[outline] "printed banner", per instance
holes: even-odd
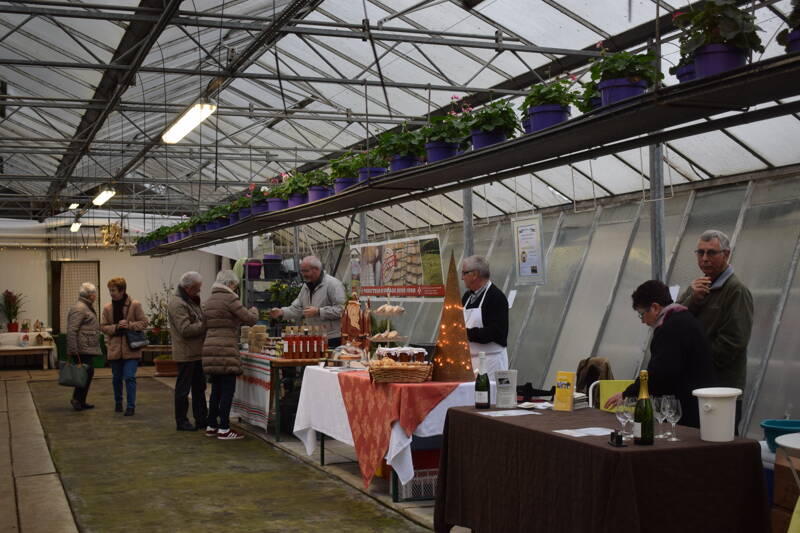
[[[377,243],[351,245],[351,273],[353,290],[357,291],[362,299],[369,297],[376,299],[385,298],[433,301],[444,297],[444,290],[439,239],[435,234],[417,237],[394,240]]]
[[[514,220],[512,224],[514,235],[515,259],[518,284],[535,284],[542,285],[546,283],[545,270],[545,258],[543,250],[542,225],[541,215],[534,216]]]

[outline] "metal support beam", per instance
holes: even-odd
[[[359,215],[359,225],[360,243],[368,243],[367,223],[367,219],[366,212],[362,211]]]
[[[295,272],[299,274],[300,270],[300,262],[299,239],[299,226],[295,225],[293,228],[293,259],[295,270]]]
[[[651,278],[665,282],[665,258],[666,254],[665,243],[664,216],[664,189],[662,155],[662,144],[649,145],[650,169],[650,210],[651,232]]]
[[[474,256],[474,242],[473,221],[472,188],[469,187],[462,190],[463,222],[464,257]]]

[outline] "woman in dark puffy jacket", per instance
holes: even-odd
[[[205,303],[205,314],[207,330],[202,353],[203,371],[210,376],[212,384],[206,434],[210,437],[216,437],[221,440],[236,440],[245,437],[230,429],[229,416],[236,385],[236,376],[242,373],[238,344],[241,324],[253,325],[257,322],[259,315],[256,308],[245,309],[236,293],[239,283],[238,277],[230,270],[222,270],[218,274],[215,282],[212,287],[212,293]]]

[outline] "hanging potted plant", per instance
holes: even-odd
[[[696,79],[694,54],[687,54],[682,52],[680,56],[679,62],[675,65],[669,68],[669,73],[677,77],[680,83],[684,83]]]
[[[470,132],[473,149],[478,149],[501,142],[513,137],[520,128],[515,111],[508,100],[497,100],[482,107],[476,111],[468,107],[462,107],[463,115],[462,115],[465,126]]]
[[[251,199],[251,215],[262,213],[269,211],[265,195],[268,188],[265,186],[259,186],[252,182],[249,186],[248,192],[244,196],[250,195]]]
[[[451,109],[447,115],[430,117],[430,123],[421,129],[420,135],[426,140],[425,148],[428,164],[457,155],[460,146],[469,136],[469,131],[461,113]],[[459,99],[454,95],[452,105]]]
[[[354,157],[355,160],[353,164],[357,166],[358,170],[358,183],[369,181],[372,178],[379,176],[386,173],[388,165],[386,157],[377,149],[375,148],[365,152],[357,153]]]
[[[332,182],[330,175],[321,169],[315,169],[305,173],[305,177],[308,188],[308,201],[311,202],[319,200],[328,197],[330,194],[330,189]]]
[[[528,129],[525,133],[530,133],[541,130],[565,121],[569,118],[570,104],[576,104],[579,96],[571,89],[575,80],[573,76],[573,79],[565,78],[556,79],[550,82],[533,85],[519,108],[528,119]]]
[[[2,300],[0,303],[0,309],[6,317],[8,322],[7,326],[8,332],[19,332],[19,324],[17,320],[22,310],[23,302],[25,298],[22,293],[15,293],[10,290],[5,290],[2,294]]]
[[[285,183],[288,193],[288,207],[295,207],[304,204],[308,202],[308,186],[306,182],[304,173],[299,172],[295,172]]]
[[[352,151],[348,151],[338,158],[332,160],[330,165],[331,171],[331,177],[333,180],[334,192],[337,194],[342,192],[347,188],[357,183],[358,169],[358,165],[360,162],[356,160],[355,155]]]
[[[279,211],[288,207],[288,199],[289,193],[285,183],[281,182],[279,178],[272,178],[273,183],[266,194],[266,199],[269,212]]]
[[[408,131],[407,127],[407,123],[404,123],[399,131],[387,132],[383,133],[379,138],[378,143],[378,149],[380,153],[389,159],[389,167],[391,171],[397,171],[416,166],[421,164],[420,157],[423,153],[424,147],[423,148],[424,140],[420,134],[420,130]]]
[[[593,62],[590,68],[591,79],[597,83],[601,96],[603,106],[610,105],[622,100],[643,94],[647,88],[658,80],[663,79],[663,75],[655,67],[655,57],[654,53],[634,54],[626,51],[622,51],[609,55],[603,55],[600,59]]]
[[[576,95],[575,105],[582,113],[587,113],[602,106],[602,101],[597,82],[590,79],[589,81],[580,83],[581,89],[580,94]]]
[[[777,37],[777,42],[785,47],[787,53],[790,53],[800,51],[800,0],[792,0],[791,4],[793,8],[788,18],[788,23],[789,27],[782,30]]]
[[[749,12],[738,7],[736,0],[710,0],[703,3],[701,7],[685,12],[679,12],[673,16],[674,24],[683,30],[681,37],[681,52],[686,56],[694,56],[696,78],[706,77],[743,66],[749,51],[764,52],[764,47],[757,32],[762,29],[755,24],[755,17]]]

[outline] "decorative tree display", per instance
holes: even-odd
[[[446,284],[444,306],[442,313],[434,360],[433,381],[446,382],[456,382],[473,381],[475,377],[472,368],[471,358],[458,283],[458,276],[454,257],[452,251]]]

